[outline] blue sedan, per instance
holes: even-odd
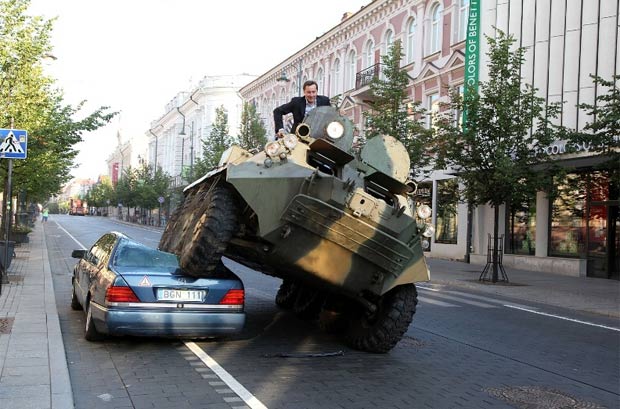
[[[106,335],[163,336],[185,338],[216,337],[241,331],[245,322],[244,302],[245,297],[243,284],[239,278],[223,266],[215,271],[212,278],[199,278],[183,275],[176,256],[143,245],[118,232],[111,232],[104,235],[88,250],[73,250],[72,257],[79,259],[73,271],[71,307],[75,310],[84,310],[86,316],[85,338],[90,341],[100,340]]]

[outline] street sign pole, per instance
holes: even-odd
[[[4,256],[4,264],[2,268],[0,284],[0,293],[1,295],[2,284],[8,284],[8,269],[7,267],[9,263],[9,249],[11,213],[11,188],[12,170],[13,164],[12,159],[8,159],[7,184],[7,191],[5,196],[8,201],[6,208],[5,231]]]

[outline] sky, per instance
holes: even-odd
[[[315,0],[311,2],[290,2],[269,0],[54,0],[32,0],[28,14],[43,16],[47,19],[56,18],[52,38],[54,60],[46,61],[46,72],[56,80],[56,85],[64,91],[65,102],[74,106],[85,99],[84,114],[90,113],[102,105],[120,113],[109,125],[94,132],[84,134],[84,142],[78,144],[77,168],[71,172],[74,177],[94,179],[107,172],[105,160],[116,147],[118,130],[124,135],[142,135],[148,131],[149,124],[164,114],[164,107],[178,92],[191,89],[203,76],[247,73],[261,75],[338,24],[345,12],[357,12],[372,0]]]

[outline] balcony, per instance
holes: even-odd
[[[378,78],[381,72],[381,68],[382,64],[377,63],[357,73],[356,76],[355,88],[350,94],[350,96],[355,98],[358,102],[369,103],[374,99],[370,90],[369,85],[373,78]]]

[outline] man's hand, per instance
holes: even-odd
[[[276,134],[276,138],[283,138],[285,136],[285,132],[284,129],[280,128]]]

